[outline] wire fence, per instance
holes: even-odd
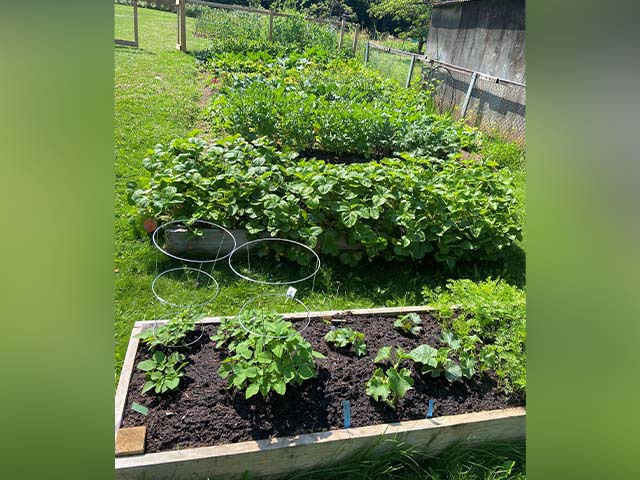
[[[408,87],[434,89],[434,103],[438,111],[450,113],[454,118],[463,119],[469,124],[477,127],[486,132],[498,135],[524,146],[526,138],[526,88],[525,84],[493,76],[412,53],[381,45],[375,42],[364,41],[362,59],[371,68],[375,69],[388,78],[394,79]]]
[[[119,45],[130,46],[137,47],[139,43],[138,38],[138,0],[118,0],[114,3],[132,8],[131,9],[117,8],[114,15],[114,33],[115,43]]]
[[[259,8],[197,0],[182,0],[186,14],[195,19],[186,37],[192,36],[214,40],[229,39],[239,42],[271,42],[285,44],[295,42],[297,48],[313,45],[321,45],[328,49],[356,49],[358,34],[358,27],[344,20],[306,17]],[[181,9],[179,4],[177,16],[181,16]]]

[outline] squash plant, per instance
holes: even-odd
[[[392,408],[396,408],[398,400],[406,395],[407,391],[413,388],[414,381],[411,377],[411,371],[407,368],[400,368],[401,362],[411,357],[400,347],[383,346],[378,352],[373,363],[386,363],[390,364],[386,368],[378,367],[366,384],[366,393],[376,401],[383,401]]]
[[[405,334],[410,335],[417,336],[421,332],[422,328],[422,321],[420,317],[417,313],[413,312],[403,315],[399,316],[394,322],[394,327],[400,330]]]
[[[331,330],[326,334],[324,338],[327,343],[330,343],[340,348],[344,348],[351,345],[354,352],[357,356],[364,356],[367,352],[364,333],[356,331],[348,327],[344,327]]]

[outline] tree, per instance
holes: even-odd
[[[303,7],[310,15],[322,18],[344,18],[347,20],[356,20],[356,16],[351,6],[349,6],[345,0],[305,0],[301,3]]]
[[[426,41],[431,13],[431,6],[426,3],[421,3],[416,0],[374,0],[369,9],[369,12],[372,17],[380,19],[390,18],[394,21],[407,25],[407,28],[395,28],[401,38],[412,38],[418,40],[418,53],[422,54],[424,45]]]

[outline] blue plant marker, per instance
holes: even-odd
[[[350,401],[348,400],[343,400],[342,403],[343,407],[344,421],[344,428],[350,428],[351,424],[351,414]]]
[[[433,408],[435,401],[432,399],[430,399],[428,403],[428,407],[427,418],[432,418],[433,414]]]

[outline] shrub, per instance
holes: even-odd
[[[245,228],[252,234],[268,232],[273,235],[302,241],[328,255],[338,256],[343,263],[354,264],[364,257],[405,258],[422,259],[428,254],[452,268],[460,260],[496,258],[501,251],[522,235],[517,221],[510,179],[489,161],[418,159],[406,155],[402,158],[343,165],[313,159],[297,160],[297,154],[280,152],[266,138],[249,142],[235,135],[208,143],[196,137],[174,139],[168,146],[158,145],[142,163],[152,176],[147,181],[129,184],[131,201],[140,215],[165,221],[175,219],[207,219],[230,228]],[[339,242],[345,242],[356,250],[340,251]],[[291,259],[308,262],[312,259],[297,256]]]
[[[526,354],[525,350],[526,332],[526,312],[525,295],[523,291],[500,280],[488,280],[476,283],[466,278],[449,282],[446,291],[432,291],[425,289],[425,297],[436,309],[438,315],[460,338],[468,353],[473,351],[469,344],[478,341],[484,345],[475,357],[480,363],[482,369],[490,368],[494,369],[505,391],[523,390],[526,386]],[[452,305],[460,305],[459,314],[452,309]]]

